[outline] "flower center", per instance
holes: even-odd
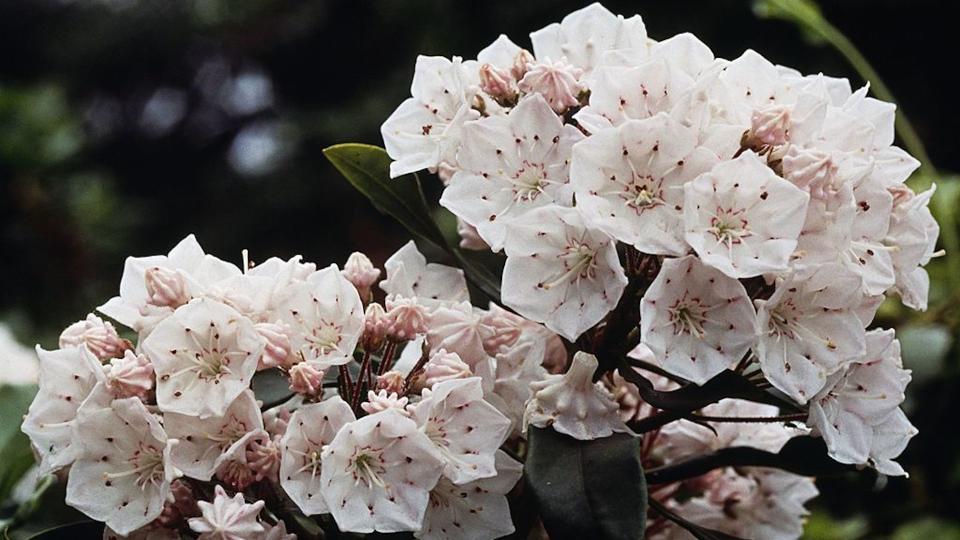
[[[626,205],[634,209],[638,214],[642,214],[644,210],[653,209],[666,203],[662,198],[662,190],[657,182],[650,175],[640,176],[634,174],[632,181],[624,186],[624,190],[620,195],[625,201]]]
[[[341,327],[331,322],[322,319],[306,339],[310,344],[312,352],[319,356],[323,356],[335,349],[341,340]]]
[[[112,473],[104,472],[103,479],[108,487],[113,480],[132,476],[138,488],[144,489],[148,487],[160,485],[165,480],[162,450],[141,442],[136,450],[126,461],[130,468],[122,471]]]
[[[710,221],[710,227],[706,230],[713,235],[719,243],[724,244],[730,247],[735,244],[741,243],[743,239],[752,235],[748,227],[748,222],[744,217],[744,210],[718,208],[716,212]]]
[[[701,339],[705,335],[704,327],[704,323],[708,322],[707,313],[710,308],[701,302],[700,298],[688,298],[685,292],[684,295],[676,301],[668,309],[669,321],[673,327],[675,335],[689,334]]]
[[[576,240],[569,240],[567,246],[561,253],[559,257],[563,264],[564,268],[562,272],[552,279],[539,283],[538,288],[549,289],[559,284],[578,281],[582,279],[591,279],[595,278],[597,265],[596,256],[596,250],[586,244]]]
[[[531,164],[525,161],[515,177],[513,190],[514,194],[514,200],[518,202],[529,202],[535,200],[544,190],[548,183],[543,165],[539,164]]]
[[[386,489],[386,485],[382,478],[386,471],[381,451],[368,447],[362,447],[356,449],[348,465],[348,469],[353,476],[356,483],[363,483],[369,488],[375,486]]]

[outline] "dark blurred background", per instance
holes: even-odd
[[[125,256],[164,253],[187,233],[194,232],[208,252],[237,262],[244,247],[254,260],[299,253],[320,264],[342,263],[352,250],[362,250],[379,264],[409,237],[399,226],[374,211],[326,162],[320,150],[334,143],[353,141],[381,144],[378,126],[408,94],[416,54],[472,57],[501,33],[529,48],[528,34],[587,3],[550,0],[463,2],[432,0],[301,1],[151,0],[0,0],[0,299],[0,317],[23,342],[54,346],[59,330],[117,292]],[[822,494],[808,534],[813,538],[960,538],[954,521],[960,507],[960,445],[954,413],[960,405],[957,363],[950,352],[955,326],[896,319],[907,347],[916,349],[906,363],[918,373],[908,407],[921,432],[904,458],[912,478],[879,482],[869,474],[821,481]],[[960,155],[955,151],[960,125],[952,77],[957,65],[956,22],[946,1],[853,0],[821,3],[825,16],[852,39],[885,79],[941,169],[960,170]],[[748,48],[803,71],[850,77],[856,87],[862,83],[837,51],[808,43],[791,23],[756,18],[748,0],[608,1],[604,4],[617,14],[643,14],[650,37],[664,38],[685,30],[696,34],[721,57],[733,58]]]

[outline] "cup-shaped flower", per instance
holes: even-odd
[[[632,245],[643,253],[680,256],[689,250],[684,238],[683,221],[684,185],[712,167],[719,160],[712,152],[696,146],[697,138],[694,131],[663,113],[648,119],[628,121],[616,128],[603,130],[574,146],[571,170],[571,182],[577,196],[577,205],[588,220],[617,239]]]
[[[609,392],[599,383],[593,383],[593,377],[598,365],[596,357],[582,351],[575,354],[569,370],[564,375],[551,375],[540,381],[532,383],[533,396],[527,405],[524,420],[524,426],[548,427],[552,426],[554,430],[580,440],[591,440],[609,436],[615,432],[630,432],[618,415],[619,407]]]
[[[449,380],[438,383],[430,390],[424,390],[424,398],[413,407],[413,417],[422,431],[435,446],[444,463],[443,475],[457,485],[495,475],[494,455],[510,433],[511,421],[483,399],[483,390],[479,376],[464,379]]]
[[[148,411],[143,403],[137,398],[114,400],[110,408],[101,408],[83,416],[73,427],[73,436],[78,447],[76,458],[71,469],[67,485],[66,502],[95,520],[102,521],[117,533],[126,534],[151,522],[160,515],[170,490],[170,482],[180,474],[170,461],[170,451],[177,441],[168,437],[157,418]]]
[[[105,379],[100,363],[86,347],[71,347],[47,352],[38,346],[36,350],[39,360],[39,389],[30,406],[21,428],[30,439],[32,446],[40,457],[39,474],[47,474],[72,463],[76,448],[73,446],[72,427],[77,417],[77,411],[99,382]]]
[[[605,233],[588,227],[583,218],[575,209],[551,205],[526,213],[515,221],[505,244],[507,258],[502,277],[502,301],[525,317],[542,323],[548,328],[570,340],[574,340],[599,321],[616,306],[627,281],[619,260],[613,239]]]
[[[508,115],[492,116],[465,124],[463,131],[463,146],[458,155],[460,167],[441,197],[440,203],[466,222],[475,227],[483,240],[495,251],[501,250],[509,227],[514,219],[531,209],[554,203],[569,205],[568,172],[572,145],[584,136],[572,126],[565,126],[542,97],[536,94],[523,99]]]
[[[278,314],[288,328],[293,354],[301,360],[311,362],[321,369],[336,365],[342,365],[350,361],[364,328],[364,308],[356,288],[344,277],[335,264],[309,275],[304,282],[292,286],[289,297],[278,310]]]
[[[340,530],[359,533],[413,531],[420,529],[430,492],[436,485],[444,466],[433,442],[418,429],[415,422],[400,412],[391,408],[362,418],[343,426],[330,443],[323,448],[320,491]]]
[[[200,533],[199,540],[247,540],[258,537],[265,531],[265,527],[258,521],[258,515],[265,505],[264,501],[258,500],[251,504],[246,503],[242,493],[235,493],[233,497],[229,497],[222,486],[216,485],[214,493],[214,498],[212,502],[198,501],[202,516],[189,519],[190,530]]]
[[[181,307],[171,316],[161,322],[141,344],[143,350],[153,362],[157,380],[157,402],[162,411],[203,417],[222,416],[234,399],[248,387],[262,355],[264,343],[251,321],[229,306],[210,299],[198,298]]]
[[[306,405],[294,412],[289,421],[287,429],[281,441],[280,485],[297,506],[307,515],[329,512],[321,487],[321,452],[324,446],[329,445],[343,426],[356,419],[349,405],[337,396],[318,403]]]
[[[378,284],[388,295],[409,298],[414,298],[425,306],[432,307],[441,302],[460,302],[468,300],[469,296],[463,271],[457,268],[435,263],[427,263],[426,258],[419,251],[414,242],[410,241],[393,254],[384,264],[387,277]]]
[[[756,314],[743,285],[738,281],[703,263],[694,256],[690,255],[682,258],[665,260],[658,275],[641,299],[641,342],[648,346],[665,370],[701,385],[739,361],[754,343]]]
[[[623,16],[615,15],[599,3],[595,3],[569,14],[559,23],[553,23],[530,34],[534,50],[534,54],[538,59],[551,58],[557,59],[565,57],[568,61],[588,72],[601,63],[602,55],[608,51],[620,49],[637,49],[639,54],[645,54],[648,46],[648,40],[644,23],[638,14],[625,20]]]
[[[809,195],[789,182],[779,177],[753,152],[747,151],[734,160],[723,162],[684,186],[684,217],[685,239],[705,263],[718,269],[731,277],[742,278],[786,270],[805,220]]]
[[[249,433],[264,429],[261,413],[252,391],[246,389],[231,403],[222,416],[214,416],[203,418],[193,415],[169,412],[164,415],[164,426],[169,437],[178,439],[179,443],[171,452],[171,462],[187,476],[204,481],[210,480],[220,463],[222,457],[228,450]]]

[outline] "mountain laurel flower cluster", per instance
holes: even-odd
[[[502,35],[473,59],[420,56],[416,63],[410,95],[381,126],[394,190],[425,169],[444,184],[438,204],[456,215],[461,246],[442,246],[464,269],[442,264],[444,254],[409,242],[378,267],[362,252],[323,268],[297,257],[236,265],[205,253],[192,235],[164,255],[127,258],[117,295],[64,331],[55,350],[40,349],[40,389],[23,422],[43,474],[58,472],[66,481],[66,502],[106,526],[104,538],[290,539],[405,532],[419,539],[529,537],[792,539],[802,535],[807,503],[818,494],[813,477],[794,472],[873,470],[882,475],[906,475],[896,460],[916,431],[901,408],[909,375],[894,331],[872,327],[874,315],[888,296],[916,310],[926,310],[929,280],[924,267],[937,252],[938,227],[928,208],[933,189],[916,194],[904,183],[920,163],[894,144],[894,107],[836,77],[800,74],[749,50],[734,60],[721,59],[690,33],[654,41],[639,16],[624,18],[595,3],[531,34],[528,49]],[[494,286],[481,287],[465,250],[487,251],[476,260],[493,261]]]

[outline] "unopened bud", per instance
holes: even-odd
[[[526,73],[529,67],[535,60],[533,55],[525,49],[521,49],[517,54],[510,69],[511,76],[518,81],[522,79]]]
[[[509,71],[500,69],[490,64],[483,64],[479,70],[480,84],[481,89],[500,104],[505,106],[509,106],[515,104],[518,97],[518,93],[517,83]]]
[[[364,317],[364,330],[360,342],[365,352],[377,352],[383,345],[386,339],[390,320],[382,305],[376,303],[372,303],[367,306]]]
[[[353,252],[348,258],[342,271],[343,276],[351,283],[355,286],[363,302],[366,303],[372,299],[372,286],[376,284],[379,278],[381,271],[375,267],[367,256],[360,252]]]
[[[368,391],[367,401],[361,404],[361,408],[370,415],[379,412],[389,409],[396,409],[406,414],[407,397],[399,397],[397,393],[388,393],[385,389],[378,392]]]
[[[256,323],[254,328],[264,341],[265,345],[264,350],[259,362],[258,369],[267,369],[277,367],[290,368],[295,362],[295,357],[291,353],[291,345],[289,337],[283,326],[279,324],[271,323]]]
[[[290,383],[290,387],[292,391],[305,397],[313,399],[319,399],[322,394],[322,384],[325,373],[307,362],[299,362],[289,369]]]
[[[387,300],[387,338],[397,342],[413,340],[418,335],[425,333],[427,329],[426,322],[426,312],[423,306],[419,305],[414,298],[393,298]]]
[[[260,481],[264,479],[276,479],[278,474],[280,459],[280,449],[277,441],[267,436],[263,436],[255,439],[248,443],[246,450],[246,457],[247,463],[254,476],[254,481]]]
[[[579,95],[586,89],[579,81],[583,71],[561,60],[556,62],[539,62],[528,66],[528,70],[519,83],[519,89],[527,93],[540,93],[555,112],[561,114],[571,107],[579,105]]]
[[[441,349],[434,353],[424,367],[425,386],[432,388],[435,384],[443,381],[466,378],[473,375],[468,365],[462,360],[458,354]]]
[[[820,151],[800,148],[791,146],[782,160],[783,176],[799,188],[810,193],[812,197],[821,199],[829,195],[834,188],[834,183],[838,168],[833,162],[829,154]]]
[[[748,137],[752,145],[763,146],[780,146],[790,141],[790,130],[791,124],[790,109],[781,105],[769,105],[754,111],[751,118],[751,127]]]
[[[89,314],[86,319],[76,322],[63,331],[59,339],[60,348],[85,345],[89,351],[102,361],[122,357],[126,350],[133,348],[130,343],[120,337],[111,323],[105,321],[93,314]]]
[[[153,267],[146,270],[145,275],[145,282],[148,298],[148,303],[155,306],[175,308],[187,303],[192,298],[187,290],[186,282],[182,274],[177,271],[159,267]]]
[[[123,358],[111,359],[110,368],[107,374],[107,386],[117,398],[137,397],[141,399],[146,399],[155,382],[153,365],[146,356],[135,353],[131,350],[126,350]]]

